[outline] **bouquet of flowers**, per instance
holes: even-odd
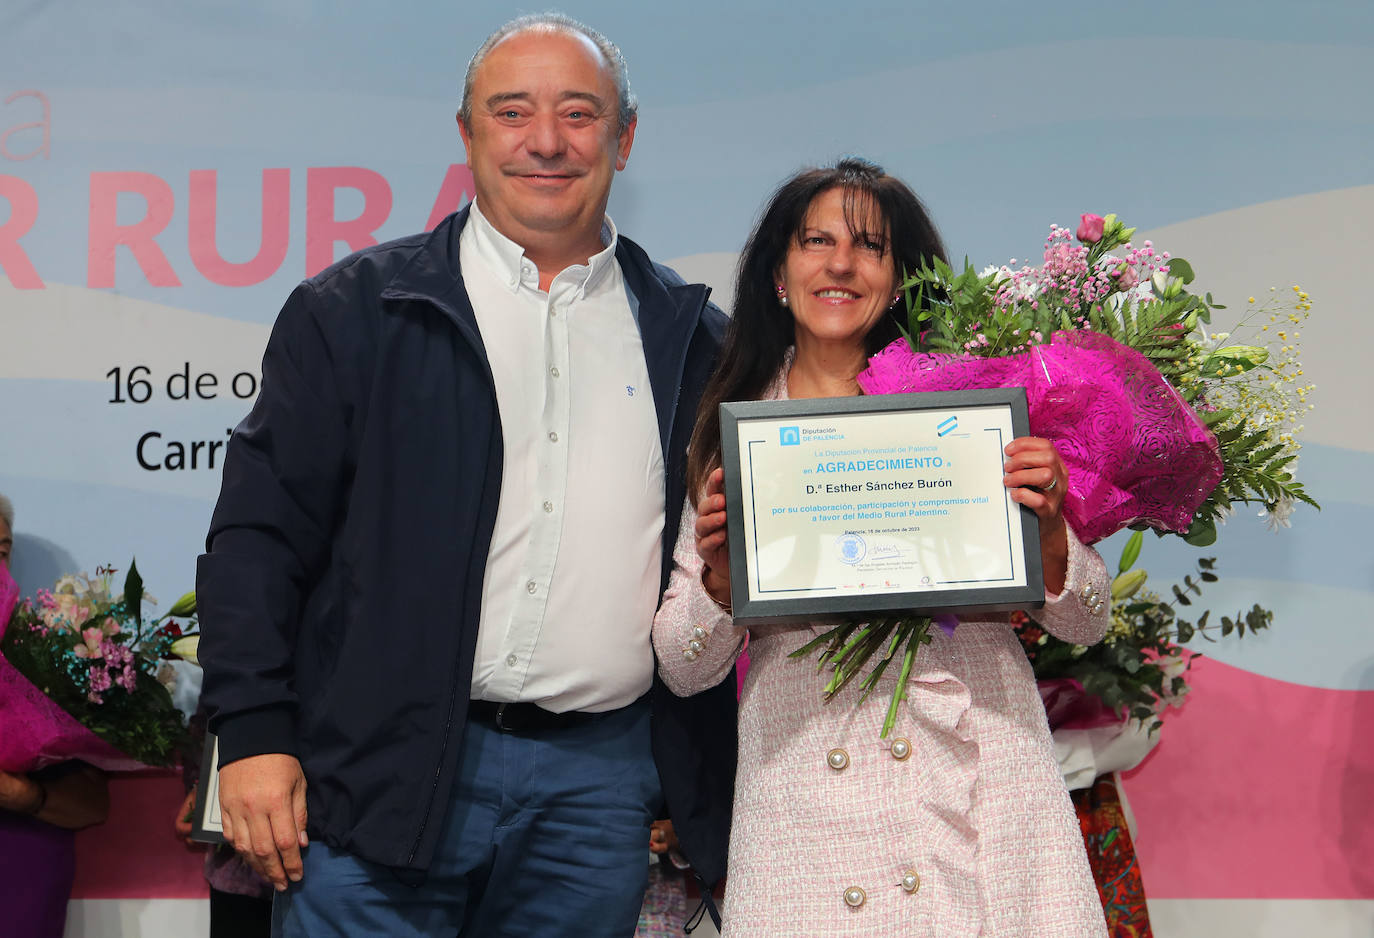
[[[27,771],[72,758],[112,771],[174,765],[185,738],[185,719],[173,704],[170,692],[175,676],[171,663],[195,624],[195,595],[188,592],[163,617],[145,619],[142,605],[148,600],[135,564],[131,564],[120,596],[111,593],[112,568],[98,568],[95,579],[82,574],[62,576],[52,590],[40,590],[35,598],[18,602],[18,589],[6,570],[0,569],[0,708],[6,715],[6,729],[0,737],[0,770]]]
[[[1260,503],[1272,522],[1285,525],[1296,501],[1317,505],[1293,475],[1300,421],[1313,385],[1303,382],[1296,340],[1312,305],[1298,286],[1291,302],[1249,303],[1268,318],[1257,334],[1272,333],[1283,343],[1276,357],[1265,344],[1239,344],[1227,333],[1208,333],[1212,310],[1224,308],[1208,295],[1189,292],[1195,273],[1184,259],[1129,242],[1134,232],[1113,216],[1084,215],[1076,233],[1051,225],[1041,266],[974,268],[966,262],[961,274],[939,259],[906,277],[906,336],[875,355],[857,381],[868,395],[1023,385],[1027,391],[1031,434],[1051,440],[1069,471],[1063,514],[1080,539],[1090,544],[1126,526],[1177,534],[1198,547],[1214,542],[1217,523],[1238,503]],[[824,693],[833,697],[877,654],[879,661],[861,684],[865,696],[902,648],[902,675],[909,673],[919,646],[930,641],[931,618],[915,616],[839,626],[794,653],[800,657],[822,647],[821,664],[833,670]],[[906,688],[899,678],[882,731],[887,736]]]
[[[1029,613],[1013,612],[1012,621],[1034,671],[1052,729],[1082,729],[1120,723],[1124,717],[1148,724],[1151,734],[1162,726],[1162,715],[1170,705],[1180,705],[1189,689],[1185,675],[1198,654],[1181,646],[1196,636],[1215,642],[1212,633],[1240,636],[1269,628],[1273,613],[1256,604],[1248,611],[1209,622],[1210,610],[1190,620],[1182,617],[1174,606],[1192,606],[1192,596],[1201,596],[1201,584],[1216,581],[1215,558],[1198,558],[1195,573],[1172,587],[1173,604],[1145,588],[1148,572],[1134,566],[1141,548],[1141,533],[1136,531],[1126,543],[1111,589],[1111,619],[1104,641],[1090,647],[1068,643],[1048,633]]]

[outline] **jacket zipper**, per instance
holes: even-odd
[[[406,859],[406,866],[413,864],[421,843],[436,800],[448,746],[450,742],[453,724],[453,715],[458,692],[458,683],[454,680],[451,684],[444,728],[443,741],[435,768],[428,801],[409,854]],[[495,400],[496,390],[484,349],[476,346],[473,350],[487,367],[486,376],[493,401]],[[472,345],[463,329],[459,327],[458,332]],[[495,433],[499,435],[499,415]]]

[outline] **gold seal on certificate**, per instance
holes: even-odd
[[[865,397],[722,403],[721,414],[734,616],[741,624],[872,617],[885,614],[992,611],[1039,606],[1044,598],[1036,516],[1012,500],[1002,482],[1005,444],[1029,432],[1024,388],[1009,388]]]

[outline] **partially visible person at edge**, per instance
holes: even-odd
[[[665,800],[687,857],[709,883],[722,876],[735,745],[733,687],[683,701],[656,686],[650,626],[671,566],[672,540],[685,494],[683,465],[693,417],[726,324],[701,285],[688,285],[619,232],[605,212],[613,176],[626,165],[636,133],[636,107],[619,49],[587,26],[554,14],[515,19],[485,40],[468,66],[458,123],[475,182],[475,200],[434,230],[355,253],[297,287],[279,314],[264,356],[261,395],[228,444],[222,487],[197,575],[205,702],[219,743],[224,834],[275,887],[275,935],[631,936],[644,891],[649,826]]]
[[[75,874],[75,831],[105,822],[110,807],[105,773],[78,761],[69,761],[24,774],[0,770],[0,923],[0,933],[33,938],[61,938],[64,932],[68,905]],[[14,508],[9,499],[0,494],[0,578],[12,582],[9,566],[13,545]],[[0,715],[0,733],[4,732],[4,717]]]
[[[749,629],[750,666],[740,702],[739,761],[724,916],[726,937],[771,935],[890,936],[1104,936],[1103,916],[1072,807],[1055,762],[1047,722],[1026,658],[1005,614],[964,620],[920,649],[894,729],[886,741],[879,734],[898,669],[891,667],[863,706],[853,686],[826,704],[814,663],[787,656],[829,626],[766,626]],[[661,673],[673,691],[691,695],[725,681],[747,631],[732,624],[717,404],[725,400],[778,400],[855,395],[868,357],[899,336],[899,274],[945,254],[940,238],[917,197],[904,183],[864,160],[846,159],[832,168],[804,171],[785,182],[769,202],[741,257],[734,311],[717,370],[703,396],[689,453],[688,487],[671,580],[654,626]],[[1064,640],[1087,645],[1102,639],[1108,619],[1108,577],[1099,555],[1077,541],[1061,514],[1067,471],[1049,441],[1024,436],[1005,446],[1004,482],[1012,498],[1038,515],[1046,601],[1036,618]]]

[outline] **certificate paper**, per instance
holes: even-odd
[[[1034,606],[1044,602],[1035,514],[1013,502],[1002,482],[1005,444],[1026,433],[1024,390],[1008,389],[722,405],[722,450],[726,468],[734,618],[757,622],[859,617],[885,612],[986,611]]]

